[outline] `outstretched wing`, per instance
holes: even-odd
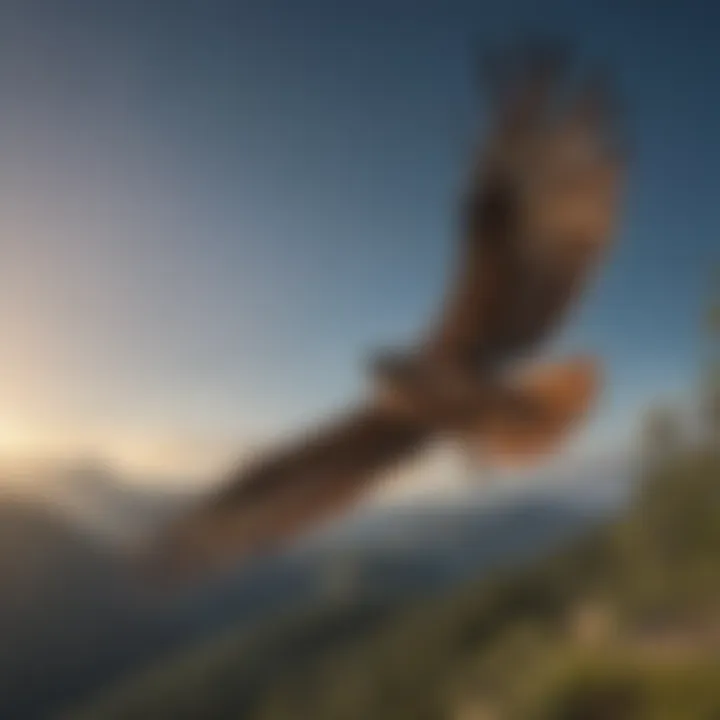
[[[430,434],[424,427],[390,413],[379,407],[368,406],[352,412],[309,435],[231,475],[215,495],[180,519],[165,535],[151,561],[151,571],[172,579],[188,578],[198,571],[206,572],[231,559],[235,561],[273,549],[309,526],[337,513],[366,490],[377,474],[420,448]]]
[[[425,345],[430,355],[473,366],[502,360],[531,348],[548,334],[571,304],[609,240],[616,213],[620,167],[607,98],[600,88],[588,83],[571,92],[562,60],[553,53],[528,53],[514,65],[500,65],[505,74],[495,75],[491,130],[464,203],[460,266],[439,322]]]

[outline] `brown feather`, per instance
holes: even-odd
[[[536,367],[516,379],[505,393],[499,393],[495,407],[484,415],[481,422],[467,435],[470,442],[474,439],[492,464],[506,466],[524,466],[554,450],[589,410],[597,396],[600,384],[600,371],[596,359],[588,357],[580,357],[558,363]]]

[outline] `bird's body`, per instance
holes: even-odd
[[[372,367],[372,387],[366,403],[232,473],[216,493],[170,528],[159,548],[166,567],[178,572],[207,570],[215,562],[237,560],[279,545],[323,518],[336,514],[363,494],[381,472],[408,459],[436,435],[458,436],[472,452],[484,452],[489,461],[527,461],[552,448],[580,418],[596,393],[597,363],[585,357],[529,371],[518,366],[558,324],[579,293],[608,241],[616,211],[619,163],[610,146],[607,123],[596,94],[587,87],[562,102],[562,77],[556,64],[529,56],[512,77],[497,85],[504,91],[495,100],[492,130],[478,162],[463,205],[460,262],[438,320],[413,350],[379,357]]]

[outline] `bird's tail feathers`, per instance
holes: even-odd
[[[592,406],[598,395],[601,378],[599,363],[592,357],[576,357],[565,361],[536,367],[516,378],[494,408],[464,438],[468,444],[481,450],[486,462],[494,466],[519,467],[527,465],[554,451],[581,422]]]

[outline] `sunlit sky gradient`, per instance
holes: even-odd
[[[342,405],[362,389],[364,360],[373,347],[413,339],[441,297],[453,253],[456,203],[481,107],[473,93],[470,62],[472,49],[532,30],[566,36],[614,70],[622,86],[634,148],[630,193],[619,245],[560,345],[601,351],[608,364],[609,389],[588,434],[590,445],[626,439],[640,407],[657,394],[682,390],[696,372],[699,318],[706,269],[720,238],[718,199],[720,100],[719,4],[707,2],[551,2],[274,0],[153,0],[18,0],[0,5],[0,452],[5,457],[98,455],[135,470],[200,473],[220,465],[229,457]]]

